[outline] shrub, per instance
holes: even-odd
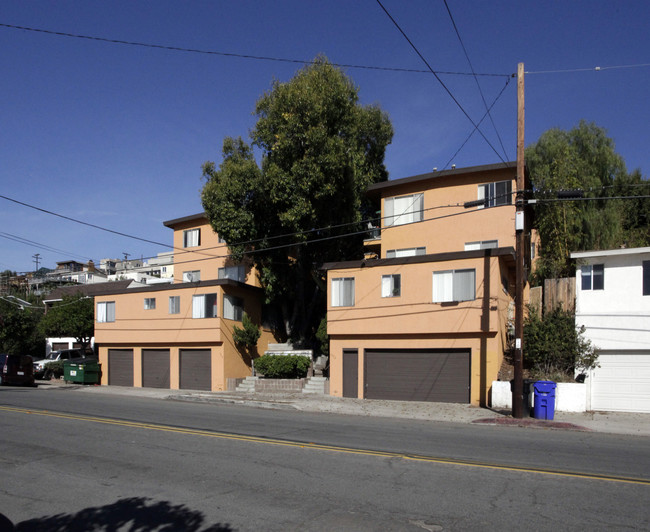
[[[45,373],[50,375],[55,378],[60,378],[64,373],[64,363],[63,359],[58,361],[50,362],[45,365]]]
[[[248,315],[244,311],[242,321],[243,329],[236,326],[233,327],[233,338],[236,344],[247,349],[252,350],[257,346],[257,343],[261,334],[260,328],[254,324]]]
[[[298,355],[264,355],[254,360],[256,372],[257,372],[268,378],[302,378],[306,377],[311,361],[309,357]]]
[[[540,319],[534,309],[529,309],[528,317],[524,320],[524,354],[526,362],[531,364],[531,377],[559,381],[574,381],[575,371],[585,371],[597,366],[598,353],[590,341],[584,338],[584,327],[576,328],[573,314],[559,307],[547,313]]]

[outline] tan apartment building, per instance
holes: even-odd
[[[330,337],[330,393],[339,396],[380,399],[435,401],[483,404],[487,402],[492,380],[496,379],[507,347],[509,326],[514,315],[515,249],[515,217],[516,163],[506,163],[436,172],[379,183],[369,187],[369,194],[381,203],[381,225],[368,241],[365,260],[326,264],[328,288],[328,333]]]
[[[249,353],[235,345],[232,332],[235,325],[241,326],[244,311],[263,329],[258,345],[265,346],[274,340],[270,330],[262,326],[262,310],[263,294],[255,271],[249,263],[235,263],[229,258],[227,245],[212,229],[203,213],[163,222],[174,231],[174,284],[118,290],[95,297],[95,341],[102,366],[102,384],[142,387],[220,391],[228,389],[228,379],[244,378],[252,373]]]

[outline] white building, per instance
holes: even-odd
[[[587,410],[650,412],[650,247],[582,252],[571,253],[571,257],[577,260],[576,279],[576,326],[586,326],[585,336],[600,350],[599,366],[587,375]]]

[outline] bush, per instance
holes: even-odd
[[[254,360],[255,370],[267,378],[302,378],[306,377],[311,361],[309,357],[298,355],[264,355]]]
[[[50,362],[45,365],[45,373],[50,375],[54,378],[60,378],[64,373],[64,363],[63,359],[58,361]]]
[[[564,381],[574,381],[575,371],[585,371],[592,368],[597,367],[598,352],[588,339],[583,338],[584,327],[576,328],[573,314],[559,307],[546,313],[541,320],[533,309],[529,309],[528,317],[524,320],[524,354],[526,362],[531,365],[531,377],[547,380]]]
[[[255,349],[261,334],[260,328],[254,324],[248,315],[244,311],[242,321],[243,329],[236,326],[233,327],[233,338],[236,344],[247,349],[251,350]]]

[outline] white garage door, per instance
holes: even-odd
[[[650,352],[620,352],[602,351],[598,360],[600,367],[592,371],[590,376],[591,400],[591,410],[607,411],[650,412]]]

